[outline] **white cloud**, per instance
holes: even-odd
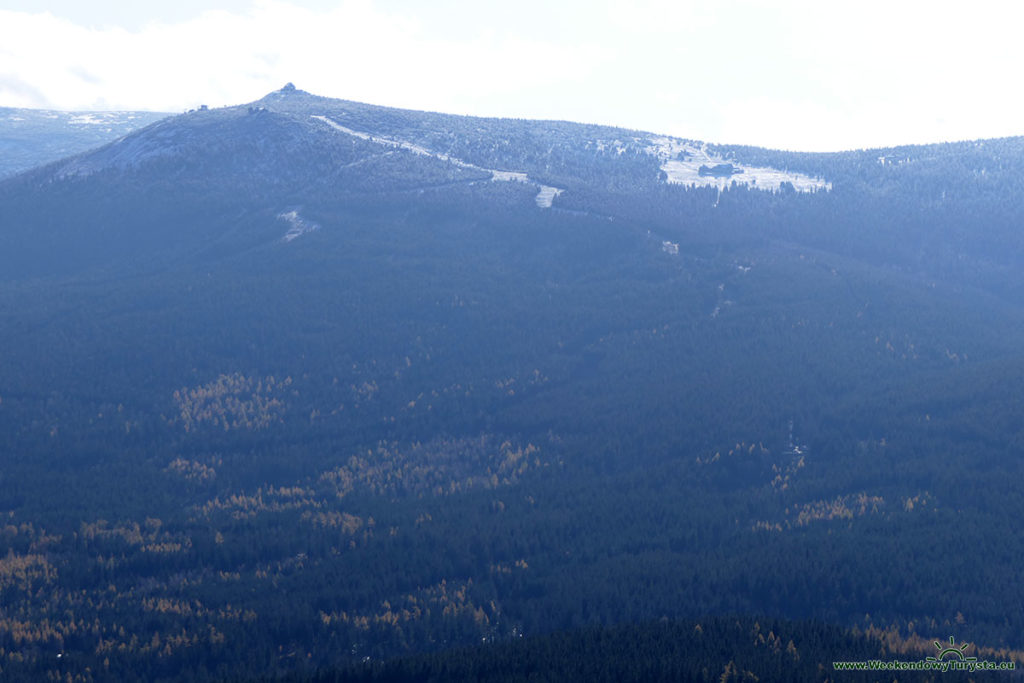
[[[799,149],[830,149],[1024,133],[1024,99],[1013,83],[1013,68],[1024,61],[1024,43],[1014,35],[1024,16],[1024,8],[983,0],[966,7],[959,3],[867,0],[853,4],[800,0],[725,0],[713,3],[676,0],[519,2],[514,5],[480,2],[467,9],[458,1],[370,0],[298,0],[230,0],[231,11],[211,9],[181,21],[129,21],[120,29],[108,13],[94,24],[81,24],[47,13],[0,11],[0,105],[69,108],[144,108],[169,111],[248,102],[292,80],[301,88],[324,95],[395,106],[473,114],[555,118],[613,124],[723,142],[745,142]]]
[[[144,108],[173,111],[203,103],[220,106],[252,100],[292,79],[301,88],[323,94],[384,104],[451,109],[451,102],[469,106],[476,97],[486,99],[498,93],[518,93],[577,78],[600,59],[596,53],[518,37],[469,36],[459,41],[439,41],[426,34],[414,20],[378,10],[369,2],[351,0],[331,10],[316,12],[286,3],[264,0],[243,14],[211,10],[194,19],[174,24],[152,23],[133,33],[117,27],[86,28],[48,14],[0,12],[0,98],[8,106],[40,106],[39,98],[4,84],[4,77],[35,85],[50,105],[60,108]]]

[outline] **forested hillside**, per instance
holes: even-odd
[[[322,683],[396,681],[593,681],[650,683],[661,681],[668,683],[771,680],[776,682],[822,680],[832,677],[846,681],[877,681],[879,673],[834,672],[835,656],[866,661],[916,660],[926,655],[921,643],[903,641],[888,633],[848,633],[825,624],[739,618],[713,618],[701,620],[671,621],[586,628],[390,660],[386,662],[355,664],[343,669],[306,676],[294,675],[284,680]],[[937,672],[912,671],[905,679],[921,681],[946,680],[950,676]],[[904,680],[898,671],[885,680]]]
[[[93,151],[0,182],[0,647],[4,680],[202,680],[353,674],[375,680],[435,669],[470,645],[495,644],[480,657],[540,657],[567,637],[585,654],[602,638],[640,638],[651,653],[674,636],[651,624],[741,623],[735,643],[759,621],[784,619],[799,653],[811,638],[815,664],[877,646],[858,633],[885,631],[901,641],[958,639],[1011,657],[1024,646],[1019,534],[1024,313],[1021,306],[1024,151],[1020,138],[814,156],[710,145],[634,131],[566,123],[472,118],[396,110],[322,98],[288,87],[252,104],[171,117]],[[785,667],[753,649],[733,663],[767,681]],[[699,167],[729,163],[734,174],[700,174]],[[711,657],[707,679],[732,661]],[[626,671],[613,656],[604,672]]]

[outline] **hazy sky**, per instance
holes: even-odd
[[[1024,134],[1024,92],[1016,78],[1024,62],[1024,41],[1017,36],[1024,19],[1024,4],[999,1],[949,2],[804,0],[620,0],[503,0],[145,0],[0,0],[0,105],[66,109],[147,109],[177,112],[203,103],[213,106],[250,102],[290,81],[315,94],[387,105],[468,114],[562,119],[619,125],[698,139],[815,151]]]

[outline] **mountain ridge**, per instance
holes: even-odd
[[[341,117],[367,130],[355,129],[360,136],[376,135],[384,139],[393,136],[392,142],[417,146],[420,150],[464,159],[468,163],[489,168],[506,166],[505,171],[539,173],[542,169],[535,164],[526,163],[530,168],[511,167],[526,160],[510,161],[507,155],[502,157],[495,148],[485,152],[468,148],[479,142],[480,135],[494,137],[496,129],[514,135],[538,135],[547,141],[550,153],[558,146],[579,142],[579,136],[585,134],[595,139],[583,141],[602,152],[607,144],[618,154],[642,152],[661,159],[661,171],[668,182],[698,185],[715,185],[722,189],[727,181],[756,184],[760,179],[762,188],[777,189],[781,182],[792,182],[799,189],[828,189],[823,182],[775,170],[737,167],[736,174],[725,177],[715,177],[699,173],[698,166],[723,163],[724,159],[710,156],[705,145],[691,141],[607,126],[554,121],[473,117],[391,108],[317,96],[290,86],[273,92],[251,103],[215,109],[194,110],[164,123],[168,128],[185,126],[189,120],[181,117],[206,117],[245,113],[251,115],[265,111],[297,117],[326,118],[325,113]],[[333,120],[341,132],[353,131],[352,127]],[[462,140],[452,140],[453,136],[462,135]],[[94,156],[87,152],[83,158]]]
[[[0,180],[39,166],[101,145],[167,116],[169,114],[143,111],[63,111],[0,107]]]

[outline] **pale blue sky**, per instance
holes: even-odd
[[[189,0],[134,2],[47,0],[0,0],[0,105],[78,109],[133,108],[178,111],[203,103],[215,106],[251,101],[289,81],[316,94],[395,106],[482,115],[564,119],[617,125],[692,138],[809,150],[824,150],[1024,134],[1024,102],[1013,77],[1024,60],[1024,43],[1015,36],[1024,14],[1014,3],[979,0],[971,3],[862,0],[856,3],[799,0],[635,0],[631,3],[591,0],[493,2],[449,0]]]

